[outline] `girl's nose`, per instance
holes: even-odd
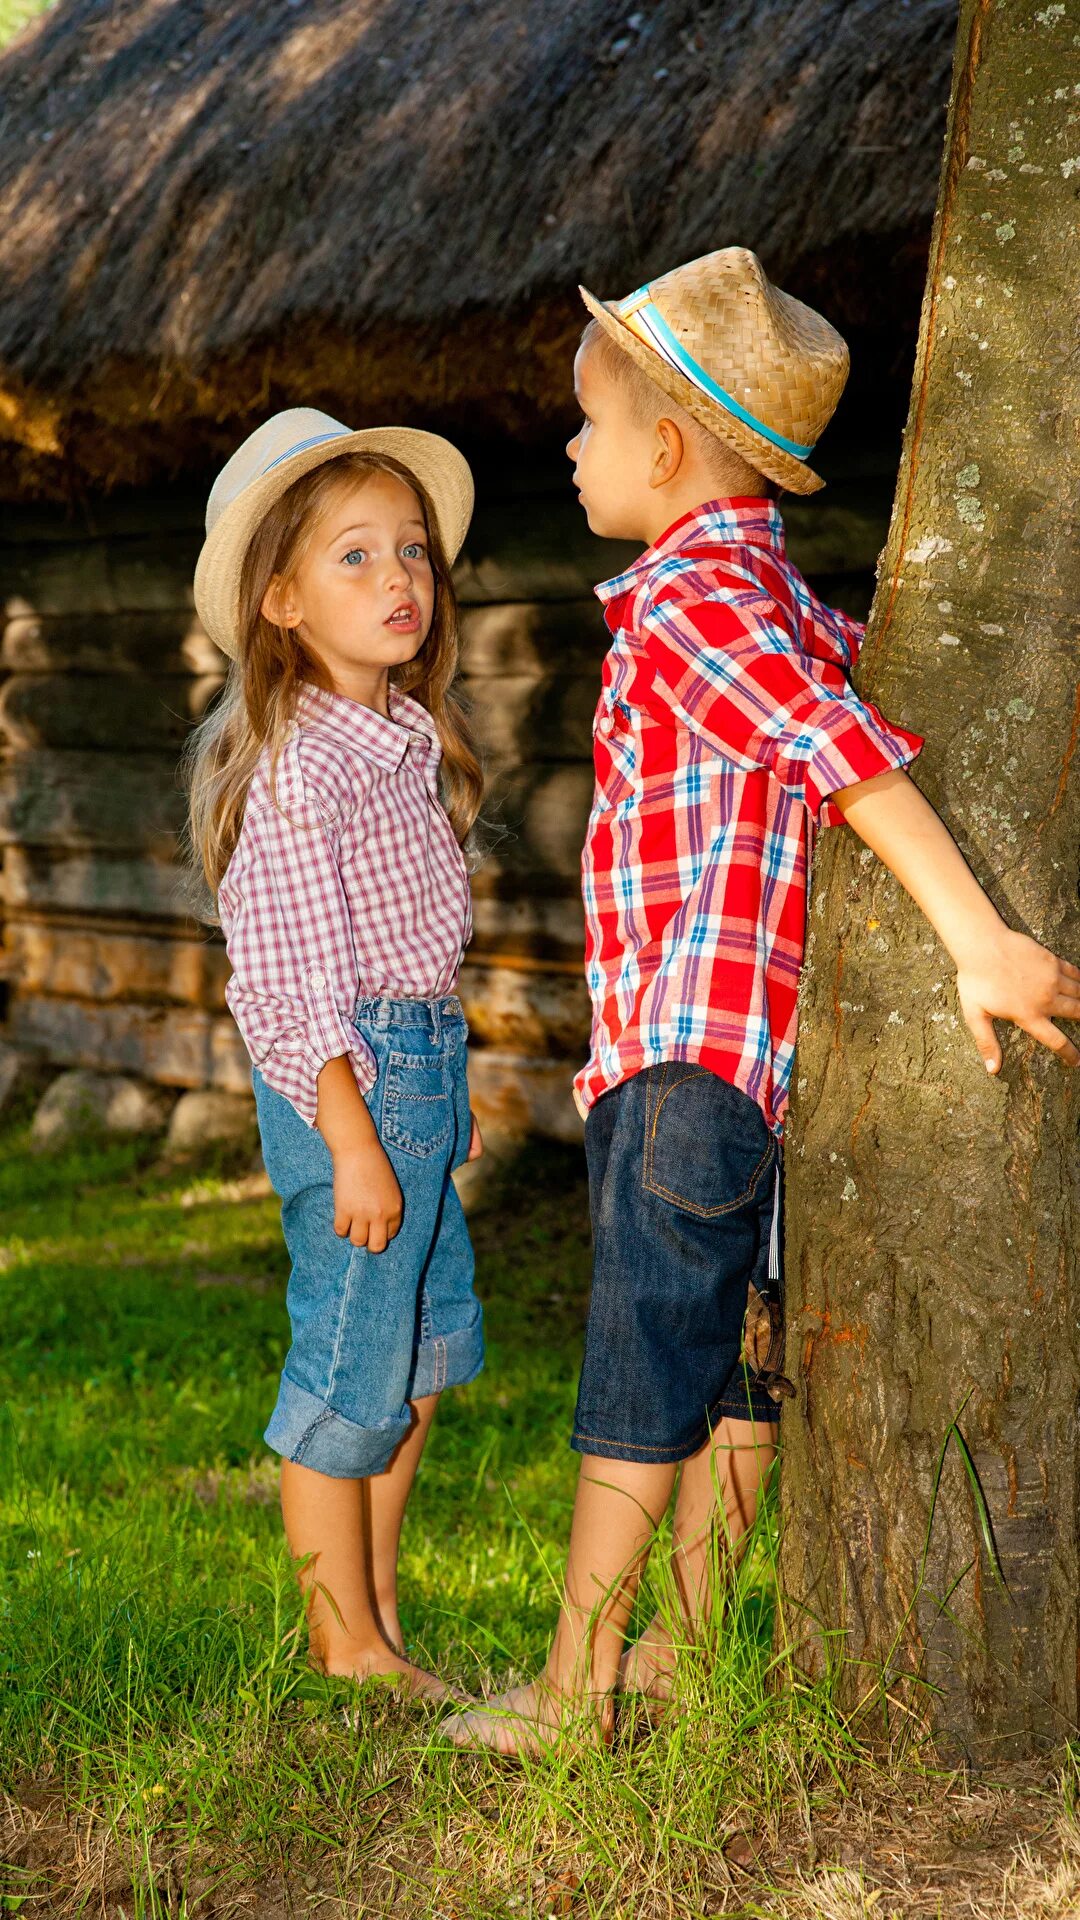
[[[576,461],[578,450],[578,435],[575,435],[567,444],[565,450],[568,456],[572,461]]]

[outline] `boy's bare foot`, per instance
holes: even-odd
[[[497,1695],[483,1706],[456,1713],[442,1723],[441,1732],[459,1747],[487,1748],[513,1758],[536,1757],[555,1746],[564,1732],[584,1715],[580,1697],[561,1694],[541,1679]],[[611,1743],[613,1731],[613,1709],[610,1699],[605,1699],[598,1713],[589,1714],[592,1726],[606,1745]]]
[[[407,1697],[432,1701],[463,1700],[465,1696],[453,1690],[436,1675],[418,1666],[383,1645],[368,1649],[356,1650],[346,1655],[311,1662],[318,1670],[329,1676],[354,1678],[360,1682],[375,1677],[396,1680]]]
[[[625,1649],[620,1660],[618,1684],[621,1690],[639,1692],[658,1704],[666,1704],[672,1696],[677,1656],[669,1634],[663,1629],[650,1626],[636,1642]]]

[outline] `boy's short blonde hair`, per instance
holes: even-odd
[[[692,439],[702,452],[709,470],[719,478],[729,471],[732,460],[744,458],[698,423],[689,412],[650,379],[636,361],[623,351],[596,319],[591,318],[582,332],[580,344],[596,352],[606,372],[622,389],[629,403],[633,418],[642,425],[649,426],[662,417],[674,418],[684,434]],[[776,500],[783,489],[763,475],[759,475],[760,491],[771,500]]]

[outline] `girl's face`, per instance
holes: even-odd
[[[304,643],[325,664],[338,691],[384,708],[388,669],[411,660],[428,637],[434,611],[435,579],[421,504],[414,490],[394,473],[377,471],[342,487],[318,517],[293,578],[284,584],[275,576],[262,603],[263,614],[276,624],[296,629]]]

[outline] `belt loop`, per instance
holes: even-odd
[[[377,1004],[374,1023],[378,1029],[385,1030],[390,1026],[390,1007],[389,1002],[385,996],[381,996]]]
[[[436,998],[431,1002],[432,1034],[434,1043],[437,1047],[441,1042],[442,1002]]]
[[[770,1281],[780,1281],[779,1241],[780,1233],[781,1189],[781,1175],[779,1154],[776,1161],[774,1184],[773,1211],[770,1238],[768,1264],[768,1277]]]

